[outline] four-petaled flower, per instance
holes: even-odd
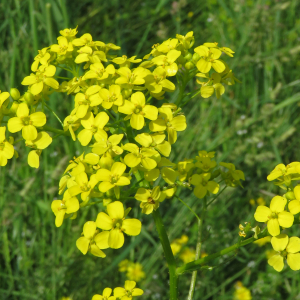
[[[136,282],[127,280],[126,282],[125,280],[125,284],[124,288],[120,287],[115,288],[114,291],[114,296],[121,299],[122,300],[130,300],[134,298],[132,297],[143,295],[143,290],[138,288],[135,288],[136,284]]]
[[[204,173],[202,174],[195,174],[191,177],[190,182],[192,184],[196,186],[194,190],[194,192],[195,196],[201,199],[205,197],[208,191],[214,194],[217,194],[219,190],[219,184],[214,181],[209,181],[211,177],[211,174],[209,173]]]

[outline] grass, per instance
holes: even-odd
[[[249,204],[249,199],[263,196],[268,203],[271,193],[278,193],[277,188],[265,180],[267,175],[279,161],[284,163],[299,160],[300,46],[299,1],[277,2],[259,0],[253,1],[178,1],[180,9],[170,0],[148,1],[110,1],[22,0],[6,1],[0,0],[0,13],[3,21],[0,26],[1,40],[0,48],[1,66],[0,86],[2,91],[14,87],[23,89],[20,83],[23,77],[30,73],[30,65],[37,50],[54,42],[60,29],[79,25],[79,34],[90,32],[97,40],[116,43],[122,47],[122,53],[142,56],[149,53],[152,45],[178,33],[184,34],[193,29],[197,44],[207,41],[216,41],[235,50],[235,57],[231,60],[236,75],[243,83],[229,88],[227,93],[220,99],[207,100],[196,97],[184,108],[190,129],[180,135],[172,158],[177,161],[193,156],[201,149],[216,151],[218,161],[234,162],[246,175],[245,189],[226,190],[220,198],[208,211],[206,239],[203,250],[210,253],[236,242],[238,238],[238,225],[245,221],[253,221],[254,208]],[[117,263],[128,257],[142,264],[148,276],[141,284],[146,292],[144,299],[167,299],[167,282],[168,274],[161,247],[152,220],[141,213],[136,206],[133,210],[133,215],[142,219],[144,229],[139,237],[127,241],[122,249],[114,251],[108,250],[105,260],[81,255],[74,244],[86,219],[95,219],[97,208],[85,209],[75,222],[67,222],[59,229],[55,228],[50,203],[57,195],[58,181],[69,159],[83,149],[66,138],[52,144],[43,155],[42,167],[38,170],[29,169],[26,160],[27,152],[18,144],[20,159],[12,161],[8,168],[1,168],[0,189],[0,299],[58,299],[63,296],[71,296],[75,299],[91,299],[93,294],[101,292],[105,286],[119,286],[125,278],[123,274],[117,272]],[[300,279],[294,272],[286,270],[279,275],[266,264],[265,249],[252,245],[235,253],[235,260],[229,261],[230,257],[215,262],[214,268],[199,273],[196,286],[195,299],[232,299],[234,283],[239,279],[252,291],[253,299],[300,299],[298,287]],[[197,220],[178,200],[163,203],[161,210],[171,241],[184,233],[190,236],[189,247],[195,247],[197,232]],[[52,97],[49,105],[62,119],[71,106],[70,99],[56,96]],[[191,275],[183,275],[180,282],[181,300],[186,297]],[[187,195],[180,195],[197,213],[201,207],[200,201]],[[51,117],[52,126],[61,126],[55,117]],[[299,236],[299,229],[294,228],[292,233]],[[189,90],[194,89],[197,85],[190,83]],[[194,12],[190,18],[188,12]]]

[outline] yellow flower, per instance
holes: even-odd
[[[99,94],[102,100],[103,100],[102,105],[105,109],[109,109],[114,105],[119,106],[123,105],[123,97],[121,93],[121,89],[119,85],[110,85],[108,90],[104,88],[100,90]]]
[[[272,236],[271,243],[274,249],[277,253],[268,260],[268,264],[273,267],[276,271],[281,272],[284,266],[284,258],[286,258],[288,264],[292,270],[296,271],[300,269],[300,239],[297,237],[293,237],[289,238],[286,234],[281,234],[273,237]]]
[[[73,47],[72,43],[68,41],[66,37],[61,36],[57,38],[58,42],[58,44],[53,44],[50,49],[51,49],[52,52],[56,52],[59,55],[65,55],[69,52],[71,52],[73,51]]]
[[[143,295],[143,290],[138,288],[135,288],[136,284],[136,282],[127,280],[126,282],[125,280],[125,286],[124,288],[120,287],[115,288],[114,291],[114,296],[118,298],[120,298],[120,300],[130,300],[137,296]]]
[[[142,134],[138,134],[135,138],[136,141],[141,145],[146,148],[156,149],[158,151],[163,155],[167,157],[170,155],[171,151],[171,146],[169,142],[165,141],[165,134],[157,133],[153,134],[143,133]]]
[[[283,228],[288,228],[292,226],[294,221],[294,216],[290,212],[284,211],[287,201],[286,199],[280,196],[275,196],[271,201],[270,208],[263,206],[258,206],[254,215],[255,220],[259,222],[266,222],[269,232],[272,236],[276,236],[280,234],[280,226],[285,227]]]
[[[198,151],[198,155],[200,156],[196,156],[196,159],[200,161],[202,161],[203,158],[213,158],[215,156],[215,152],[208,152],[204,150],[200,150],[202,151]]]
[[[185,264],[195,260],[195,251],[193,248],[192,250],[189,248],[187,248],[183,250],[179,256],[179,257]]]
[[[114,249],[118,249],[122,247],[124,243],[124,236],[123,232],[131,236],[136,236],[140,234],[141,228],[141,222],[137,219],[125,219],[126,215],[125,216],[123,204],[119,200],[114,202],[107,205],[107,210],[108,214],[101,212],[98,214],[96,222],[98,228],[102,229],[109,233],[108,242],[109,247]]]
[[[97,85],[93,85],[86,90],[85,94],[81,93],[77,93],[75,97],[75,107],[71,114],[73,115],[76,114],[76,117],[81,118],[85,117],[87,113],[89,108],[101,104],[102,100],[99,94],[101,87]]]
[[[236,286],[235,284],[235,289],[236,289],[234,293],[234,300],[251,300],[252,298],[250,290],[243,286],[244,285],[240,282],[237,282]]]
[[[170,108],[164,107],[166,108],[159,108],[159,110],[160,116],[155,120],[150,122],[149,127],[151,131],[156,132],[167,130],[168,136],[168,140],[170,144],[174,144],[176,142],[177,138],[177,131],[184,131],[187,127],[185,115],[181,115],[174,117],[173,116],[172,110]]]
[[[296,199],[289,202],[288,207],[290,212],[294,215],[295,215],[300,212],[300,185],[297,185],[294,189],[294,195]]]
[[[159,66],[151,73],[153,74],[149,74],[144,78],[146,87],[151,93],[155,94],[159,94],[163,91],[171,92],[175,90],[175,86],[172,82],[167,79],[166,80],[167,73],[166,75],[166,71],[163,67]]]
[[[92,191],[95,186],[98,182],[97,176],[95,174],[90,177],[90,180],[88,180],[88,177],[86,173],[85,172],[81,172],[75,176],[75,179],[76,185],[73,186],[68,189],[69,192],[72,197],[77,195],[80,194],[81,194],[81,198],[84,202],[85,201]]]
[[[40,64],[44,66],[48,65],[48,62],[51,56],[49,52],[48,51],[49,47],[46,47],[41,50],[38,50],[39,54],[34,58],[34,61],[32,65],[31,64],[31,69],[34,73],[35,72],[38,70],[39,63]]]
[[[210,49],[207,47],[202,45],[202,46],[197,47],[193,50],[202,58],[197,62],[197,67],[199,71],[203,73],[208,73],[210,70],[212,66],[216,72],[221,73],[225,70],[225,66],[223,62],[219,60],[219,58],[223,52],[216,48],[212,48]]]
[[[105,257],[106,257],[105,253],[100,250],[109,248],[108,243],[108,237],[109,233],[105,231],[99,233],[97,229],[96,228],[96,223],[93,221],[89,221],[84,224],[83,229],[83,237],[80,237],[76,242],[76,246],[85,256],[88,251],[90,252],[95,256],[104,258]]]
[[[188,160],[180,162],[177,165],[177,169],[180,182],[181,181],[185,181],[189,172],[194,166],[193,160]]]
[[[191,48],[194,44],[195,39],[193,35],[193,31],[189,31],[185,36],[177,34],[176,33],[176,37],[180,42],[181,45],[182,43],[183,48],[187,50]],[[190,18],[194,15],[193,12],[189,12],[188,15],[189,19]]]
[[[75,63],[79,64],[85,62],[86,62],[84,69],[86,69],[91,65],[89,64],[99,63],[102,61],[106,62],[107,61],[105,53],[102,51],[93,51],[93,49],[92,48],[88,46],[84,46],[77,51],[79,53],[76,57],[75,59]],[[77,46],[74,43],[75,40],[73,40],[73,45]]]
[[[160,188],[158,185],[151,190],[143,188],[139,188],[134,196],[136,200],[141,201],[140,207],[142,208],[142,212],[146,214],[150,214],[151,213],[159,207],[159,203],[163,201],[166,197],[162,192],[161,194]]]
[[[29,114],[29,110],[27,105],[25,103],[21,103],[18,107],[16,114],[17,116],[10,119],[9,118],[8,125],[8,130],[13,133],[17,132],[21,130],[22,130],[22,135],[25,140],[34,140],[36,139],[38,134],[37,131],[36,127],[41,127],[46,124],[46,117],[44,113],[42,112],[36,112],[32,114]]]
[[[111,288],[105,288],[103,291],[102,295],[97,294],[92,297],[92,300],[116,300],[116,297],[115,296],[111,296],[112,290]]]
[[[290,175],[295,173],[299,173],[300,169],[300,163],[298,162],[293,162],[285,166],[284,164],[280,164],[276,166],[272,172],[268,175],[267,179],[268,181],[272,181],[276,179],[282,180],[285,176]]]
[[[240,170],[236,170],[234,164],[221,162],[220,161],[219,165],[224,167],[228,169],[228,172],[222,172],[221,174],[225,182],[228,186],[234,187],[238,185],[241,185],[240,180],[245,180],[244,173]]]
[[[100,140],[92,146],[92,152],[97,154],[100,155],[106,154],[106,156],[109,155],[110,157],[114,157],[115,155],[119,155],[123,153],[123,149],[117,145],[121,142],[121,141],[124,135],[125,134],[118,134],[112,135],[109,137],[107,137],[107,133],[106,135],[102,137],[102,140]]]
[[[129,68],[131,63],[138,63],[142,61],[142,59],[136,59],[135,60],[136,56],[131,56],[133,57],[129,58],[125,55],[121,56],[123,57],[117,57],[112,60],[112,62],[113,62],[121,66],[122,67],[127,67]]]
[[[47,65],[41,66],[40,66],[36,73],[37,74],[31,74],[30,76],[26,76],[21,83],[23,85],[28,85],[30,86],[30,90],[33,95],[37,95],[41,93],[44,87],[44,85],[51,87],[54,89],[58,89],[59,87],[59,83],[53,78],[51,78],[55,75],[56,69],[56,67],[52,65],[46,66]]]
[[[150,170],[154,169],[157,165],[157,162],[152,158],[150,158],[158,153],[154,150],[149,148],[139,148],[136,144],[130,143],[128,143],[123,146],[123,149],[128,151],[131,152],[124,157],[124,161],[127,166],[131,168],[133,168],[141,164],[145,169]]]
[[[211,158],[205,157],[201,159],[201,163],[199,160],[195,165],[196,167],[201,169],[203,172],[207,172],[211,169],[213,169],[216,165],[216,161],[209,159]]]
[[[190,182],[192,184],[196,186],[194,189],[194,192],[195,196],[201,199],[205,197],[208,191],[214,194],[217,194],[219,190],[219,184],[214,181],[209,181],[211,174],[209,173],[205,173],[201,174],[195,174],[191,177]]]
[[[71,196],[67,190],[64,194],[64,195],[62,200],[54,200],[51,205],[51,208],[56,217],[55,222],[56,227],[60,227],[62,224],[66,213],[67,214],[71,214],[77,212],[79,209],[79,202],[77,198],[75,197],[71,197]]]
[[[60,34],[65,37],[70,38],[71,38],[75,37],[78,32],[77,29],[77,25],[76,28],[72,29],[73,28],[68,29],[70,28],[63,29],[65,30],[60,30]]]
[[[144,117],[145,118],[152,120],[156,120],[158,115],[158,109],[154,106],[150,105],[146,105],[145,97],[143,93],[141,92],[136,92],[131,95],[131,101],[125,100],[124,105],[118,108],[119,112],[123,113],[127,115],[128,115],[125,119],[125,120],[130,118],[130,123],[131,127],[138,130],[142,129],[145,123]]]
[[[35,150],[30,151],[28,155],[28,165],[34,168],[39,168],[39,157],[41,154],[43,149],[47,148],[52,142],[52,138],[50,136],[47,132],[39,132],[36,139],[32,140],[26,140],[26,146],[27,146],[34,149]]]
[[[112,166],[110,171],[106,169],[101,169],[97,171],[96,176],[98,180],[98,181],[102,181],[99,185],[99,190],[104,193],[111,189],[111,188],[128,185],[130,184],[130,181],[128,177],[122,176],[126,169],[126,165],[120,162],[115,162]]]
[[[84,76],[83,75],[83,80],[90,79],[103,80],[107,78],[108,78],[109,75],[111,75],[115,74],[115,69],[113,65],[111,64],[109,65],[105,68],[101,62],[97,63],[95,63],[90,65],[90,70],[86,72]]]
[[[119,268],[119,272],[126,272],[130,264],[131,264],[133,263],[128,260],[129,259],[124,259],[126,260],[123,260],[118,264]]]
[[[140,263],[130,263],[127,270],[126,277],[130,280],[132,280],[136,282],[141,281],[146,276],[142,266]]]
[[[0,166],[4,166],[7,164],[7,160],[12,158],[14,154],[14,148],[6,139],[5,135],[6,127],[4,126],[2,127],[0,127]]]
[[[150,74],[150,71],[142,67],[139,67],[135,69],[131,70],[127,67],[122,67],[116,71],[120,76],[120,77],[116,79],[115,83],[118,84],[138,85],[141,85],[145,83],[144,77],[149,74]]]
[[[102,140],[103,138],[107,137],[107,133],[103,130],[104,126],[108,123],[109,119],[109,117],[105,112],[101,112],[96,115],[96,117],[95,118],[92,112],[88,112],[82,120],[81,118],[81,123],[84,128],[84,129],[80,131],[78,135],[78,139],[83,147],[89,144],[93,136],[94,136],[95,140],[98,141]]]
[[[171,249],[174,256],[180,252],[182,246],[180,244],[173,242],[172,242],[170,246],[171,246]]]
[[[160,55],[152,59],[152,62],[157,65],[160,66],[161,66],[165,69],[167,76],[175,76],[178,70],[178,67],[176,63],[175,62],[177,59],[181,54],[181,52],[177,50],[173,49],[166,54],[168,55]]]

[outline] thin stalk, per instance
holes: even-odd
[[[202,244],[203,229],[204,221],[205,217],[207,208],[207,200],[205,196],[204,199],[203,206],[201,214],[201,219],[198,219],[198,230],[197,243],[196,247],[195,260],[199,260]],[[192,300],[193,298],[195,287],[197,275],[197,271],[195,269],[192,274],[192,278],[191,280],[189,292],[187,300]]]
[[[46,125],[45,124],[42,128],[41,126],[41,129],[46,131],[55,133],[65,135],[68,133],[62,130],[57,129]]]
[[[200,219],[198,215],[192,210],[192,208],[181,199],[176,195],[174,196],[181,202],[195,215],[198,220],[198,224],[200,220]]]
[[[169,285],[170,283],[170,300],[178,300],[178,276],[176,273],[176,264],[175,260],[166,231],[163,224],[161,216],[158,209],[152,213],[156,228],[159,235],[160,241],[162,245],[167,262],[169,270],[170,280]]]
[[[252,237],[240,242],[235,244],[220,251],[205,257],[199,259],[189,263],[182,265],[184,266],[178,267],[176,271],[177,275],[181,275],[188,272],[192,272],[192,271],[201,269],[201,267],[210,261],[219,257],[225,255],[249,244],[252,243],[257,240],[253,237]],[[268,235],[267,227],[258,235],[258,239],[262,238]]]
[[[33,44],[35,56],[38,52],[38,44],[37,29],[35,17],[35,13],[34,2],[33,0],[29,0],[29,9],[30,19],[31,31],[33,39]]]
[[[225,186],[218,195],[213,198],[207,205],[208,206],[214,202],[223,192],[227,187],[228,186]]]
[[[60,123],[62,127],[64,127],[63,123],[56,113],[44,102],[46,101],[43,101],[43,103],[48,109],[49,110],[50,110]]]

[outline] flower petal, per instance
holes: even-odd
[[[271,240],[271,244],[272,244],[274,250],[280,252],[286,249],[287,246],[289,242],[289,237],[285,234],[280,234],[277,236],[273,236]]]
[[[283,211],[278,214],[278,219],[279,225],[285,228],[288,228],[292,226],[294,221],[294,215],[289,212]]]
[[[94,240],[96,244],[99,249],[106,249],[110,247],[108,245],[109,231],[104,231],[102,232],[101,232],[94,237]]]
[[[279,254],[275,254],[275,255],[271,257],[268,261],[268,264],[274,268],[277,272],[281,272],[284,266],[284,262],[283,257]]]
[[[118,249],[122,247],[124,244],[124,235],[120,229],[112,229],[109,234],[108,243],[109,247],[114,249]]]
[[[300,253],[292,254],[294,253],[289,253],[287,256],[287,262],[291,269],[295,271],[299,270],[300,268]]]
[[[136,285],[136,282],[134,281],[126,280],[125,282],[125,286],[124,286],[127,291],[130,291],[134,289]]]
[[[270,206],[271,211],[274,212],[278,213],[283,211],[287,202],[286,198],[280,196],[276,196],[272,198]]]
[[[276,236],[280,234],[280,229],[278,219],[270,219],[267,224],[268,231],[272,236]]]
[[[113,188],[115,185],[110,182],[104,181],[100,183],[99,186],[99,190],[103,193],[104,193]]]
[[[142,225],[140,221],[141,220],[135,219],[125,219],[122,224],[122,229],[127,235],[134,236],[139,235],[141,231],[141,227]]]
[[[90,239],[92,238],[95,233],[96,229],[96,223],[93,221],[89,221],[85,223],[83,227],[83,233],[85,238]]]
[[[119,201],[116,201],[107,205],[107,209],[109,216],[113,219],[122,219],[124,216],[124,208],[123,203]]]
[[[300,251],[300,238],[296,237],[291,237],[289,240],[289,242],[286,248],[287,252],[290,253],[295,253]]]
[[[97,247],[97,245],[93,244],[89,247],[91,248],[89,249],[92,255],[94,255],[94,256],[103,258],[106,257],[106,254]]]
[[[271,208],[269,208],[265,206],[258,206],[254,215],[255,220],[259,222],[267,222],[269,217],[272,213],[270,209]]]
[[[137,114],[133,113],[130,119],[130,123],[131,127],[137,130],[139,130],[143,128],[145,122],[144,120],[144,116],[140,115],[142,114]]]
[[[77,248],[85,255],[88,251],[90,242],[90,240],[84,237],[79,237],[81,238],[77,239],[76,244]]]
[[[113,223],[112,218],[105,213],[104,212],[100,212],[97,216],[96,223],[97,227],[104,230],[111,230],[113,225]]]
[[[147,202],[148,199],[151,195],[150,191],[144,188],[139,188],[136,193],[134,197],[135,197],[135,199],[143,202]]]
[[[288,207],[290,212],[294,215],[300,212],[300,201],[298,200],[293,200],[289,202]]]
[[[115,175],[121,176],[125,171],[126,169],[126,165],[120,162],[115,162],[112,167],[111,169],[111,173]]]
[[[33,140],[37,138],[37,132],[36,128],[32,125],[27,125],[22,128],[22,137],[26,140]]]

